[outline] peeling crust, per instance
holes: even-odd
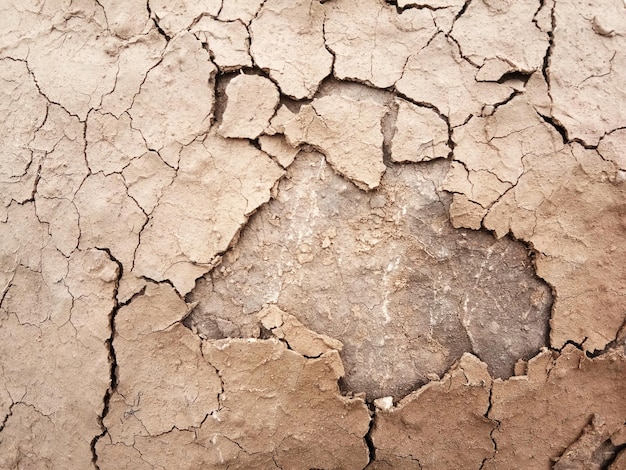
[[[0,15],[0,469],[42,468],[151,469],[159,468],[380,469],[625,468],[626,228],[625,6],[620,1],[402,0],[253,0],[231,1],[62,0],[55,2],[2,2]]]

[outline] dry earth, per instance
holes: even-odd
[[[362,0],[127,0],[5,0],[0,11],[0,469],[534,469],[626,470],[626,0]]]

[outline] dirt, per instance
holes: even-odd
[[[0,6],[0,466],[5,469],[237,469],[626,469],[626,185],[626,3],[617,0],[512,2],[508,0],[347,1],[343,0],[147,1],[6,2]]]
[[[535,277],[526,246],[507,238],[496,240],[488,233],[454,229],[449,222],[445,194],[435,191],[446,173],[446,162],[392,167],[385,174],[376,193],[366,193],[335,174],[320,153],[300,153],[279,185],[277,198],[258,211],[243,230],[236,246],[226,254],[220,267],[198,282],[188,301],[198,303],[187,322],[206,338],[259,336],[260,330],[255,314],[267,304],[275,304],[300,319],[310,329],[339,339],[344,345],[345,385],[351,392],[365,391],[368,397],[403,396],[426,381],[429,374],[441,375],[465,352],[473,352],[490,366],[491,373],[498,377],[512,376],[515,362],[521,358],[528,359],[546,345],[551,298],[550,288]]]

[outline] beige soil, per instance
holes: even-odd
[[[626,469],[626,2],[619,0],[466,0],[253,0],[43,1],[0,1],[0,469],[477,469]]]

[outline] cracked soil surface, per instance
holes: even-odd
[[[626,0],[393,0],[176,0],[6,0],[0,8],[0,469],[329,469],[626,469]]]

